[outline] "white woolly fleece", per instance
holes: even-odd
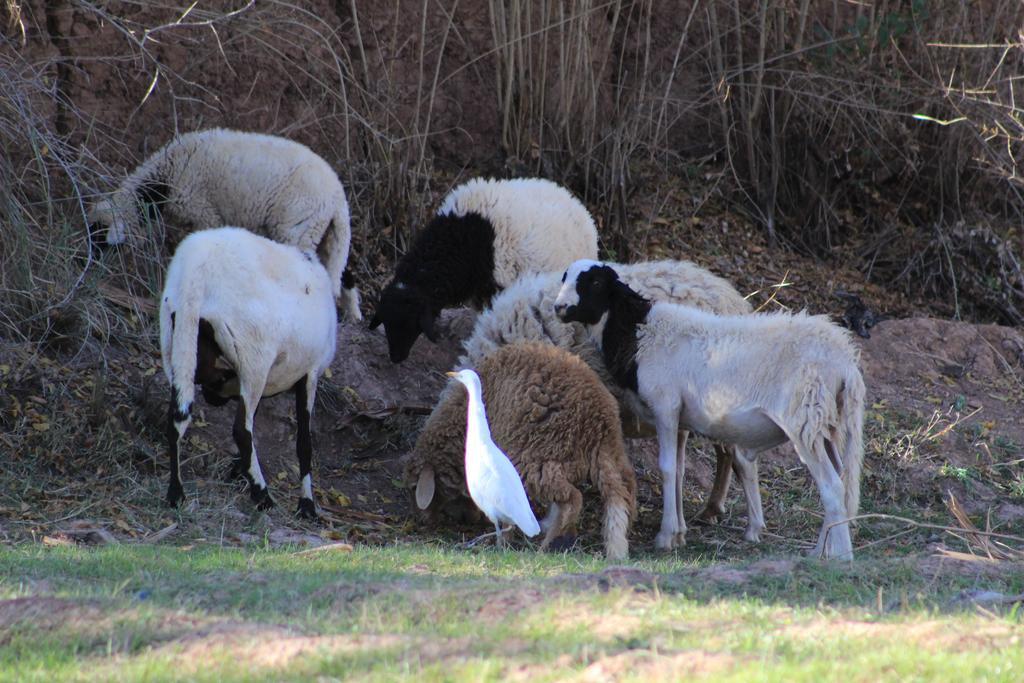
[[[255,399],[287,390],[308,373],[318,378],[335,354],[337,316],[327,272],[312,252],[281,244],[239,228],[227,227],[193,233],[180,243],[169,265],[160,308],[160,336],[164,371],[170,383],[179,389],[179,408],[186,409],[193,400],[199,318],[209,321],[223,354],[237,372],[241,385],[254,387]],[[172,331],[171,314],[176,316]]]
[[[475,178],[453,189],[442,202],[437,214],[453,213],[460,216],[470,212],[477,212],[490,220],[495,230],[495,282],[502,288],[510,286],[518,277],[527,274],[563,270],[576,259],[597,257],[597,231],[590,213],[568,190],[546,179],[530,178],[503,180]]]
[[[240,225],[279,242],[321,252],[331,281],[332,292],[350,318],[361,319],[353,297],[341,297],[341,275],[347,263],[351,238],[350,213],[344,188],[330,165],[306,146],[282,137],[223,129],[211,129],[179,135],[140,164],[112,195],[94,205],[89,220],[110,226],[106,239],[111,245],[139,237],[141,230],[136,204],[136,191],[148,182],[158,181],[168,186],[169,200],[159,208],[172,224],[202,229],[226,225]]]
[[[778,312],[735,316],[720,316],[686,306],[656,303],[637,332],[638,394],[649,405],[676,401],[684,411],[683,423],[704,435],[757,451],[776,444],[759,442],[755,434],[736,433],[726,416],[761,410],[784,430],[786,438],[797,441],[817,438],[828,425],[837,426],[839,417],[835,398],[845,386],[860,381],[859,352],[848,331],[832,323],[827,317]],[[806,404],[807,388],[821,387],[820,402]]]
[[[581,324],[563,322],[555,315],[553,305],[561,287],[562,271],[523,276],[493,299],[491,307],[478,316],[472,334],[463,344],[464,353],[459,359],[459,367],[475,367],[487,355],[501,346],[520,341],[540,341],[550,343],[582,356],[593,368],[592,356],[599,359],[589,341],[589,335]],[[609,263],[626,284],[646,298],[691,306],[723,314],[742,314],[751,312],[751,306],[727,281],[688,261],[663,260],[633,264]],[[607,385],[610,379],[598,359],[599,373]],[[613,382],[611,388],[618,399],[621,395],[621,389]]]

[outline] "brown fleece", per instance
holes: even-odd
[[[559,504],[559,518],[546,533],[543,548],[557,536],[574,533],[583,498],[577,486],[589,480],[597,488],[607,509],[615,505],[628,511],[630,520],[635,516],[636,482],[633,468],[625,453],[618,404],[592,369],[575,355],[551,345],[533,342],[503,346],[489,355],[476,368],[481,380],[487,417],[494,441],[517,467],[531,502],[545,506]],[[429,463],[435,470],[435,494],[431,507],[447,505],[453,498],[468,497],[464,475],[464,457],[467,395],[462,385],[454,381],[446,388],[405,463],[406,484],[415,487],[420,471]]]

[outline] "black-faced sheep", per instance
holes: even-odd
[[[501,346],[516,342],[533,341],[550,343],[578,355],[594,370],[619,402],[625,435],[635,437],[655,435],[653,422],[645,422],[642,418],[648,411],[637,402],[635,394],[621,387],[611,376],[599,351],[582,324],[562,322],[554,312],[554,302],[561,286],[562,272],[525,276],[494,298],[491,306],[478,317],[471,335],[464,343],[464,353],[459,360],[459,367],[474,367],[485,357]],[[748,314],[752,307],[729,282],[688,261],[665,260],[632,264],[615,264],[615,269],[629,286],[649,299],[687,305],[721,314]],[[695,519],[711,522],[724,514],[724,500],[728,491],[731,473],[735,467],[732,451],[716,444],[715,449],[717,459],[715,483],[706,505]],[[683,525],[682,492],[683,479],[676,481],[678,514]],[[760,528],[748,526],[746,538],[751,541],[759,540]],[[684,447],[677,452],[680,460],[684,459]],[[684,443],[688,432],[684,430],[680,438]]]
[[[276,241],[316,252],[330,275],[334,299],[347,318],[360,321],[359,298],[351,272],[346,269],[351,237],[349,208],[344,188],[330,165],[304,145],[281,137],[222,129],[211,129],[180,135],[142,162],[112,194],[97,202],[89,212],[90,233],[98,238],[102,232],[106,244],[117,244],[140,237],[145,219],[161,219],[181,229],[196,230],[228,225],[241,226]]]
[[[847,519],[856,515],[859,502],[859,480],[863,454],[862,431],[865,389],[859,365],[859,354],[848,332],[831,323],[826,317],[779,313],[738,316],[719,316],[689,307],[647,300],[629,288],[607,264],[582,260],[570,266],[554,306],[561,319],[588,324],[617,383],[636,393],[655,421],[659,442],[659,462],[665,483],[677,477],[677,438],[680,427],[735,446],[751,522],[763,527],[755,458],[760,451],[790,441],[817,484],[825,510],[824,523],[814,551],[819,557],[852,559],[852,543]],[[656,539],[657,548],[670,549],[686,534],[677,514],[675,487],[665,485],[662,524]]]
[[[328,274],[312,252],[275,242],[239,228],[227,227],[193,233],[180,243],[170,263],[160,307],[160,332],[163,366],[171,387],[168,428],[170,475],[167,502],[174,507],[184,499],[179,463],[180,451],[189,422],[197,383],[209,403],[221,406],[233,397],[239,399],[233,433],[238,450],[233,473],[247,478],[253,500],[262,510],[273,505],[260,468],[253,439],[253,420],[260,398],[292,389],[295,396],[298,427],[296,443],[301,482],[298,514],[311,519],[317,516],[312,492],[310,420],[319,377],[335,353],[337,316]]]
[[[384,324],[391,361],[398,363],[405,360],[420,333],[435,342],[434,323],[441,310],[468,302],[481,311],[493,296],[524,274],[561,270],[578,258],[597,258],[597,233],[592,219],[585,207],[563,187],[539,178],[500,180],[477,178],[455,188],[445,199],[429,224],[417,235],[410,248],[397,265],[394,279],[384,290],[371,322],[371,329]]]
[[[624,559],[628,554],[627,531],[635,509],[636,481],[632,466],[625,454],[616,402],[591,369],[576,356],[550,345],[530,343],[501,347],[475,368],[481,379],[488,423],[494,440],[516,466],[531,501],[548,507],[548,513],[541,525],[545,535],[541,548],[548,548],[555,538],[574,535],[582,504],[582,495],[577,486],[589,480],[597,487],[605,506],[603,535],[608,559]],[[415,483],[417,505],[423,510],[468,496],[463,461],[466,433],[467,392],[461,384],[451,383],[444,391],[405,463],[406,482]]]

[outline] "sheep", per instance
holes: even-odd
[[[294,391],[298,426],[296,444],[301,483],[298,515],[316,519],[311,473],[312,451],[310,425],[318,379],[335,354],[337,318],[330,277],[313,252],[281,244],[239,228],[225,227],[195,232],[182,241],[170,262],[160,306],[160,339],[163,367],[171,388],[167,435],[169,444],[170,478],[166,501],[174,508],[184,499],[179,458],[182,441],[189,425],[196,384],[200,385],[207,402],[219,407],[232,398],[239,398],[233,432],[238,451],[231,474],[247,479],[253,501],[260,510],[273,506],[253,443],[253,419],[260,399],[288,390]]]
[[[654,436],[653,425],[645,423],[637,416],[647,411],[641,406],[635,405],[635,395],[623,389],[612,379],[599,352],[580,324],[562,322],[554,313],[554,301],[561,286],[562,272],[524,276],[494,299],[490,308],[478,317],[471,335],[464,343],[464,352],[458,361],[458,367],[474,367],[488,354],[503,345],[521,341],[543,341],[563,348],[579,356],[596,372],[619,403],[626,437]],[[722,314],[748,314],[752,307],[729,282],[688,261],[665,260],[614,266],[628,285],[653,300],[684,304]],[[732,451],[716,444],[716,474],[713,488],[706,505],[697,515],[696,521],[711,523],[724,514],[724,500],[728,491],[731,473],[734,467]],[[759,541],[759,532],[751,529],[745,537],[752,542]],[[677,456],[682,459],[684,454],[681,448]],[[676,494],[681,501],[681,487]]]
[[[617,383],[636,394],[655,422],[659,441],[659,462],[665,483],[683,478],[683,462],[677,467],[677,432],[681,427],[736,446],[736,458],[748,505],[750,525],[763,530],[756,464],[757,452],[790,441],[815,480],[825,509],[824,521],[814,552],[818,557],[853,559],[848,519],[857,515],[861,463],[863,455],[862,434],[865,388],[859,366],[859,353],[847,331],[831,323],[827,317],[784,313],[719,316],[696,308],[647,300],[621,281],[614,267],[585,259],[569,266],[554,306],[559,318],[588,325]],[[677,487],[665,485],[662,523],[655,546],[667,550],[685,541],[685,526],[677,512]]]
[[[434,323],[441,310],[468,302],[481,311],[495,294],[511,284],[519,275],[563,269],[577,258],[597,258],[597,235],[594,223],[586,208],[562,186],[540,178],[501,180],[477,178],[457,187],[444,199],[434,218],[418,235],[397,266],[393,280],[384,289],[370,325],[371,329],[384,324],[390,358],[395,364],[405,360],[420,333],[436,343]]]
[[[196,230],[237,224],[276,241],[306,250],[316,250],[331,279],[333,296],[347,319],[360,320],[359,295],[351,271],[347,269],[351,233],[349,209],[344,188],[329,163],[302,144],[281,137],[216,128],[179,135],[140,164],[112,194],[96,202],[88,215],[90,235],[104,235],[106,244],[118,244],[141,237],[144,220],[162,218],[180,228]]]
[[[595,373],[577,357],[550,344],[524,343],[498,348],[475,368],[482,381],[486,415],[494,441],[516,466],[531,501],[548,506],[548,513],[541,525],[545,535],[540,548],[548,549],[555,540],[573,536],[582,505],[582,495],[577,486],[588,480],[597,487],[605,507],[603,532],[606,556],[614,561],[628,557],[627,531],[635,512],[636,482],[632,466],[625,453],[617,404]],[[411,452],[404,460],[405,481],[414,484],[417,507],[430,511],[451,501],[468,499],[463,463],[466,434],[467,393],[461,384],[451,383],[443,392]]]

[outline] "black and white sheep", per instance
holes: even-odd
[[[240,226],[284,244],[290,244],[305,250],[316,250],[331,279],[333,297],[347,318],[360,321],[359,294],[347,265],[351,236],[349,208],[344,188],[330,165],[305,145],[281,137],[223,129],[211,129],[179,135],[150,156],[131,173],[113,193],[98,201],[89,211],[89,233],[111,245],[139,238],[145,221],[160,218],[180,229],[196,230],[228,225]]]
[[[318,379],[335,354],[337,315],[328,274],[313,252],[278,243],[239,228],[226,227],[193,233],[180,243],[170,263],[160,306],[160,335],[163,366],[171,387],[168,426],[170,473],[167,502],[174,507],[185,498],[180,477],[180,449],[187,429],[197,383],[208,403],[219,406],[236,397],[239,401],[232,433],[238,449],[233,474],[247,478],[253,500],[262,510],[273,505],[260,468],[253,439],[253,420],[260,398],[289,390],[294,391],[298,426],[296,444],[301,483],[298,513],[308,519],[317,516],[312,492],[310,419],[314,404]]]
[[[654,424],[645,422],[640,418],[648,411],[637,403],[635,394],[623,388],[612,378],[599,351],[582,324],[562,322],[554,312],[554,302],[561,286],[562,272],[524,276],[493,299],[490,307],[477,318],[472,333],[464,343],[464,353],[458,360],[459,367],[475,367],[486,356],[502,346],[515,342],[534,341],[550,343],[578,355],[596,372],[619,403],[625,435],[633,437],[655,436]],[[751,313],[751,305],[728,281],[689,261],[663,260],[633,264],[614,264],[615,268],[625,283],[645,297],[654,300],[691,306],[716,313],[741,315]],[[695,519],[711,522],[724,514],[724,502],[735,465],[731,450],[716,444],[716,474],[713,488],[706,505]],[[682,477],[677,480],[677,502],[682,525]],[[759,529],[748,528],[747,540],[759,541]],[[680,460],[684,459],[684,448],[677,453]]]
[[[825,510],[824,522],[814,551],[819,557],[852,559],[852,545],[848,521],[858,510],[865,389],[859,366],[859,353],[848,332],[821,316],[782,313],[720,316],[690,307],[646,300],[621,281],[613,267],[586,259],[572,264],[554,306],[560,318],[588,325],[616,382],[636,394],[655,422],[659,441],[659,463],[665,483],[662,526],[656,538],[656,547],[665,550],[685,541],[685,526],[677,515],[676,487],[666,484],[684,475],[676,457],[680,429],[688,429],[735,446],[751,524],[763,529],[756,463],[759,451],[790,441],[816,482]]]
[[[436,342],[434,323],[441,310],[468,302],[481,311],[492,297],[524,274],[562,270],[578,258],[597,258],[597,232],[589,212],[570,192],[555,183],[539,178],[500,180],[477,178],[453,189],[443,201],[434,219],[420,232],[397,265],[395,276],[383,292],[371,322],[371,329],[384,324],[391,361],[399,363],[405,360],[420,333]]]
[[[595,373],[576,356],[545,343],[512,344],[496,350],[475,367],[481,380],[485,407],[492,438],[515,465],[531,501],[549,508],[541,525],[545,533],[542,548],[548,548],[555,539],[574,536],[583,500],[578,486],[589,480],[598,489],[605,507],[603,534],[607,558],[618,560],[628,556],[627,530],[635,510],[636,483],[633,468],[625,453],[617,404]],[[417,505],[422,509],[436,509],[453,502],[468,500],[463,455],[465,449],[467,396],[464,386],[453,382],[446,388],[404,464],[406,483],[415,483]]]

